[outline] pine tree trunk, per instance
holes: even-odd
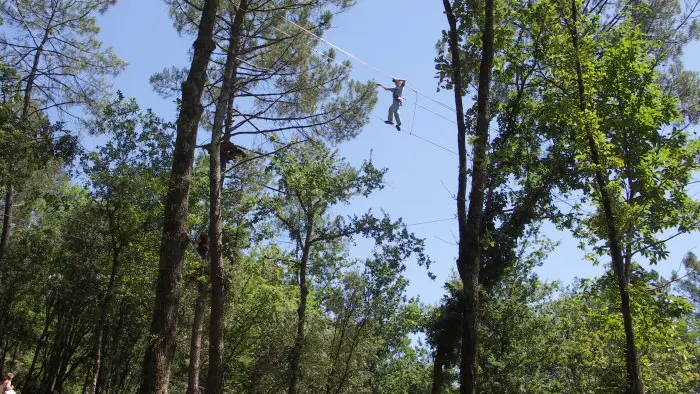
[[[159,273],[157,278],[155,302],[150,330],[150,340],[144,357],[139,394],[166,394],[176,345],[176,332],[181,291],[181,274],[185,250],[189,242],[187,223],[189,192],[196,141],[197,131],[203,109],[201,102],[210,57],[215,47],[213,32],[219,0],[205,0],[199,25],[198,35],[195,42],[192,60],[187,80],[182,84],[181,107],[177,122],[177,131],[171,175],[165,205],[163,232],[160,251]]]
[[[210,215],[209,248],[211,292],[211,302],[209,340],[209,360],[207,382],[207,393],[218,394],[223,394],[223,338],[225,303],[225,288],[222,255],[221,251],[222,243],[221,204],[222,174],[220,148],[220,135],[213,137],[219,131],[214,128],[210,151]]]
[[[56,11],[54,8],[47,22],[47,27],[44,31],[42,41],[36,49],[31,70],[26,80],[21,117],[21,119],[26,119],[29,115],[29,109],[31,101],[31,94],[34,86],[34,82],[37,74],[42,53],[51,33],[50,27],[55,17]],[[12,217],[12,209],[14,201],[14,192],[12,184],[8,184],[5,196],[5,204],[4,211],[2,232],[0,236],[0,263],[2,262],[5,254],[9,246],[9,241]]]
[[[223,180],[223,174],[225,163],[221,159],[221,140],[227,111],[232,93],[236,70],[236,63],[244,17],[247,11],[247,0],[242,0],[236,11],[230,31],[228,51],[222,78],[222,86],[217,101],[212,130],[212,136],[210,148],[210,212],[209,251],[211,283],[211,305],[209,339],[209,363],[207,381],[207,393],[216,394],[223,394],[223,379],[224,375],[223,352],[224,344],[223,340],[225,305],[225,294],[224,273],[222,255],[222,236],[221,203]]]
[[[459,174],[458,181],[457,204],[459,231],[459,246],[457,263],[465,298],[463,324],[462,355],[460,373],[460,394],[477,394],[478,355],[477,350],[478,344],[480,245],[481,222],[483,214],[484,196],[486,177],[486,154],[488,145],[489,107],[489,98],[494,50],[494,0],[485,0],[485,22],[482,34],[482,49],[477,100],[477,117],[472,168],[472,181],[468,213],[466,207],[467,166],[466,159],[466,129],[462,98],[463,91],[457,22],[449,0],[442,0],[450,26],[449,37],[449,44],[452,61],[452,81],[454,85],[458,134]]]
[[[207,294],[207,287],[205,283],[199,283],[197,296],[194,309],[194,319],[192,329],[190,351],[190,357],[188,369],[188,386],[186,394],[199,394],[199,381],[201,354],[201,345],[204,317],[204,301]]]
[[[31,70],[26,79],[25,91],[24,92],[22,112],[21,118],[26,119],[29,114],[29,109],[31,101],[32,92],[35,80],[38,70],[43,50],[51,34],[52,24],[57,12],[56,7],[52,7],[52,13],[48,19],[41,43],[38,46],[35,52]]]
[[[606,224],[608,243],[612,261],[613,270],[618,280],[618,285],[621,298],[621,311],[623,318],[626,340],[627,394],[644,394],[644,391],[638,354],[635,341],[629,293],[629,268],[626,264],[623,257],[619,233],[616,224],[612,204],[612,199],[608,192],[607,187],[609,180],[606,174],[600,168],[601,161],[598,149],[590,125],[586,125],[587,138],[593,164],[598,168],[595,173],[595,180],[600,197],[600,202],[603,208]],[[569,30],[571,35],[575,56],[579,106],[583,114],[587,109],[586,94],[582,68],[580,58],[578,28],[578,8],[576,2],[572,0],[571,7],[573,27]]]
[[[298,310],[297,334],[291,356],[290,371],[290,377],[288,394],[296,394],[300,372],[301,357],[303,352],[304,342],[304,328],[306,315],[307,299],[309,292],[307,282],[307,267],[310,254],[311,243],[311,239],[313,232],[313,219],[310,214],[307,220],[307,224],[306,235],[302,252],[302,257],[299,263],[299,279],[300,296]]]

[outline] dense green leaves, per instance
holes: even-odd
[[[0,15],[7,24],[0,33],[0,51],[4,60],[14,65],[23,82],[12,95],[23,97],[24,103],[18,107],[23,116],[35,114],[48,110],[69,111],[72,106],[79,105],[94,107],[99,104],[109,95],[109,82],[105,77],[116,75],[125,67],[125,63],[114,55],[110,48],[105,49],[97,38],[99,30],[95,16],[113,4],[115,0],[70,1],[64,0],[24,0],[3,3],[0,7]],[[27,111],[23,107],[32,109]]]
[[[642,378],[648,393],[691,393],[700,391],[700,343],[698,263],[692,253],[683,260],[684,268],[667,279],[643,266],[662,263],[671,254],[668,238],[698,229],[700,210],[691,186],[699,168],[700,145],[693,131],[699,119],[700,77],[679,62],[684,46],[699,35],[692,10],[671,0],[650,3],[537,1],[525,3],[495,0],[493,75],[479,263],[479,393],[623,393],[627,386],[627,337],[621,314],[621,295],[628,294]],[[352,68],[330,52],[315,51],[318,38],[302,33],[289,20],[322,35],[333,23],[332,14],[349,10],[354,1],[251,1],[243,17],[232,93],[225,105],[224,140],[249,145],[224,165],[221,200],[224,366],[224,392],[285,393],[295,372],[297,392],[331,394],[416,394],[457,393],[462,341],[464,301],[461,283],[449,281],[440,304],[431,307],[408,295],[407,265],[431,265],[424,240],[381,209],[357,211],[355,202],[383,189],[386,171],[370,160],[353,167],[333,145],[352,139],[362,130],[377,99],[372,81],[352,81]],[[20,392],[119,393],[135,390],[140,378],[139,362],[155,339],[148,336],[162,236],[164,202],[173,155],[173,125],[119,93],[110,100],[109,79],[126,66],[98,41],[97,13],[107,10],[113,1],[16,1],[0,4],[0,183],[12,238],[0,264],[0,369],[14,371]],[[211,271],[194,242],[209,226],[210,192],[206,153],[195,158],[187,216],[190,237],[180,284],[182,290],[170,392],[184,392],[189,385],[190,340],[195,329],[196,304],[207,314]],[[547,221],[571,232],[591,259],[608,269],[601,277],[576,280],[570,285],[543,282],[533,271],[556,245],[540,235],[540,225]],[[485,19],[482,1],[452,1],[455,11],[465,96],[475,93]],[[212,128],[213,112],[207,109],[220,96],[223,58],[232,47],[228,35],[241,2],[221,1],[214,31],[217,48],[207,72],[202,129]],[[202,1],[166,1],[176,28],[183,34],[195,34]],[[179,97],[185,71],[173,67],[151,78],[159,94]],[[435,59],[439,88],[454,89],[444,33]],[[618,233],[624,268],[606,266],[611,254],[611,227]],[[89,107],[76,123],[56,123],[57,114],[68,112],[76,105]],[[205,339],[198,369],[205,377],[210,361]],[[473,133],[477,107],[464,113],[468,132]],[[77,130],[86,130],[90,137],[79,141]],[[555,264],[586,264],[563,259]]]

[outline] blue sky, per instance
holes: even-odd
[[[388,186],[368,199],[355,201],[349,209],[357,212],[384,209],[394,217],[403,217],[405,222],[410,224],[453,218],[457,206],[449,194],[456,191],[457,157],[409,134],[413,133],[456,151],[456,131],[453,124],[432,113],[408,103],[401,108],[405,131],[401,133],[381,122],[391,101],[388,93],[380,91],[380,99],[371,121],[358,138],[340,147],[342,153],[354,164],[372,155],[375,164],[389,169],[387,176]],[[407,79],[410,86],[432,98],[453,107],[452,92],[436,93],[434,70],[435,44],[446,24],[441,1],[411,0],[359,0],[357,6],[350,11],[334,18],[333,29],[323,37],[388,74]],[[102,40],[130,65],[113,84],[128,96],[135,97],[142,107],[151,108],[165,119],[174,119],[174,104],[169,100],[163,100],[152,91],[148,81],[149,76],[169,66],[188,66],[188,51],[192,43],[191,37],[179,37],[169,19],[166,6],[162,1],[121,0],[99,19]],[[408,293],[419,296],[423,302],[435,302],[443,295],[442,285],[453,269],[456,252],[454,237],[458,233],[455,219],[411,226],[412,230],[426,239],[428,252],[436,263],[432,270],[439,276],[436,281],[429,280],[423,268],[408,266],[407,275],[412,282]],[[560,245],[537,272],[545,279],[569,282],[575,277],[588,277],[601,273],[602,269],[586,261],[570,234],[545,227],[546,234]],[[697,234],[675,238],[670,244],[672,253],[668,261],[656,268],[666,274],[677,268],[683,255],[698,245]],[[352,76],[359,80],[376,79],[385,84],[392,83],[368,67],[354,62]],[[695,43],[686,50],[685,62],[688,68],[700,70],[700,45]],[[418,103],[450,119],[454,119],[454,114],[424,97],[418,96]],[[404,94],[409,101],[415,101],[416,95],[408,89]],[[339,60],[346,60],[342,54],[338,54]]]

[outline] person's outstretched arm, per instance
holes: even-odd
[[[376,85],[381,87],[386,90],[389,91],[392,89],[388,87],[387,87],[380,83],[376,83]]]

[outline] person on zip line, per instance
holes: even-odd
[[[396,128],[399,132],[401,129],[401,122],[400,117],[399,110],[402,104],[403,98],[402,96],[403,90],[406,84],[406,80],[402,79],[392,78],[392,82],[396,85],[392,88],[384,86],[380,83],[376,84],[380,86],[386,90],[392,92],[393,102],[389,109],[388,114],[388,118],[384,123],[392,125],[394,124],[393,120],[395,116],[396,122]]]

